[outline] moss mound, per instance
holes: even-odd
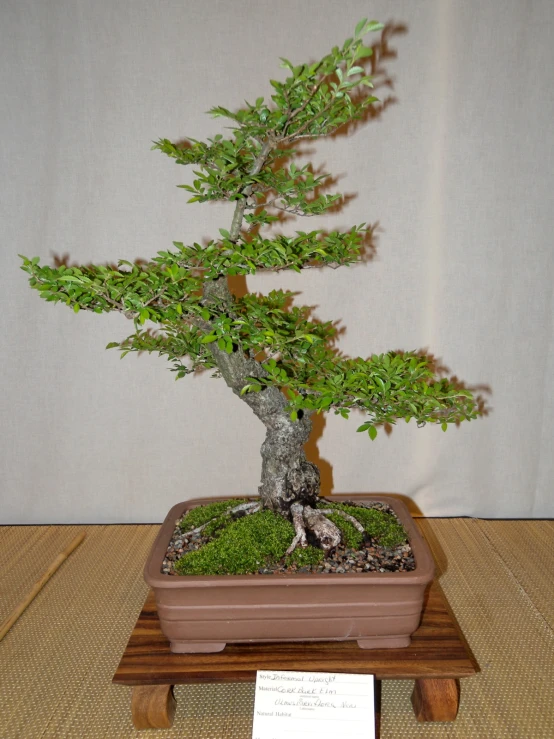
[[[303,567],[316,566],[322,562],[326,558],[323,550],[309,545],[307,548],[298,548],[290,555],[286,557],[285,564],[288,566],[293,565],[297,567]]]
[[[332,508],[344,511],[358,520],[362,525],[367,533],[382,546],[389,548],[394,548],[403,544],[407,541],[407,535],[403,527],[394,515],[377,509],[364,508],[341,503],[331,503],[323,501],[317,505],[321,508]],[[328,517],[338,526],[345,537],[345,543],[353,548],[357,548],[361,546],[362,535],[347,521],[339,516],[335,516],[331,513]],[[350,536],[352,541],[357,541],[355,537],[359,537],[360,544],[347,544],[346,536]]]
[[[343,542],[346,547],[353,549],[360,549],[363,544],[363,534],[356,529],[353,524],[336,514],[330,513],[326,517],[330,520],[338,527],[341,532]]]
[[[294,536],[294,528],[290,522],[270,511],[262,511],[233,521],[229,519],[217,530],[215,538],[196,551],[187,553],[175,564],[175,571],[182,575],[236,575],[256,573],[268,563],[283,558]]]

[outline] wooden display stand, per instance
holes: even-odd
[[[214,682],[255,682],[257,669],[335,672],[373,674],[377,681],[389,679],[416,679],[411,701],[418,721],[454,721],[458,711],[460,692],[458,679],[475,674],[479,669],[463,637],[438,584],[434,581],[428,593],[420,626],[413,636],[409,648],[361,650],[355,641],[251,644],[229,644],[224,651],[213,654],[172,654],[168,642],[161,632],[153,594],[149,593],[113,679],[114,683],[134,686],[131,707],[133,722],[136,729],[155,728],[169,728],[172,724],[176,705],[172,690],[175,684]]]

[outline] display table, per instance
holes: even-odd
[[[169,649],[169,643],[160,630],[153,593],[149,593],[113,679],[114,683],[134,686],[131,704],[133,723],[137,729],[171,727],[176,706],[172,688],[177,684],[212,682],[255,682],[257,669],[334,672],[373,674],[377,681],[391,679],[415,679],[411,701],[418,721],[453,721],[457,715],[460,694],[459,679],[475,674],[479,669],[463,637],[438,584],[434,582],[428,592],[420,626],[413,636],[409,648],[361,650],[355,641],[248,644],[230,644],[221,652],[210,654],[172,654]]]

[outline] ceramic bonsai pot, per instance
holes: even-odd
[[[317,574],[214,576],[172,576],[161,573],[162,563],[177,520],[189,508],[223,499],[196,499],[178,504],[170,510],[155,541],[144,571],[145,580],[154,591],[161,628],[171,645],[171,651],[179,653],[215,652],[223,650],[227,643],[301,641],[356,640],[362,649],[408,647],[411,635],[419,626],[425,590],[434,577],[434,564],[430,551],[403,502],[396,498],[383,495],[337,495],[329,499],[338,502],[346,500],[382,501],[392,508],[407,531],[417,567],[411,572],[383,573]]]

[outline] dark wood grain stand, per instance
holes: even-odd
[[[392,679],[415,679],[412,697],[413,708],[418,721],[453,721],[457,715],[460,693],[459,679],[475,674],[479,669],[463,637],[440,588],[435,581],[428,592],[420,626],[413,636],[409,648],[361,650],[355,641],[251,644],[228,645],[224,651],[213,654],[172,654],[160,628],[153,594],[149,593],[113,679],[114,683],[134,686],[131,705],[133,723],[137,729],[154,728],[167,728],[172,725],[175,709],[173,686],[177,684],[212,682],[254,682],[258,669],[335,672],[373,674],[377,681]]]

